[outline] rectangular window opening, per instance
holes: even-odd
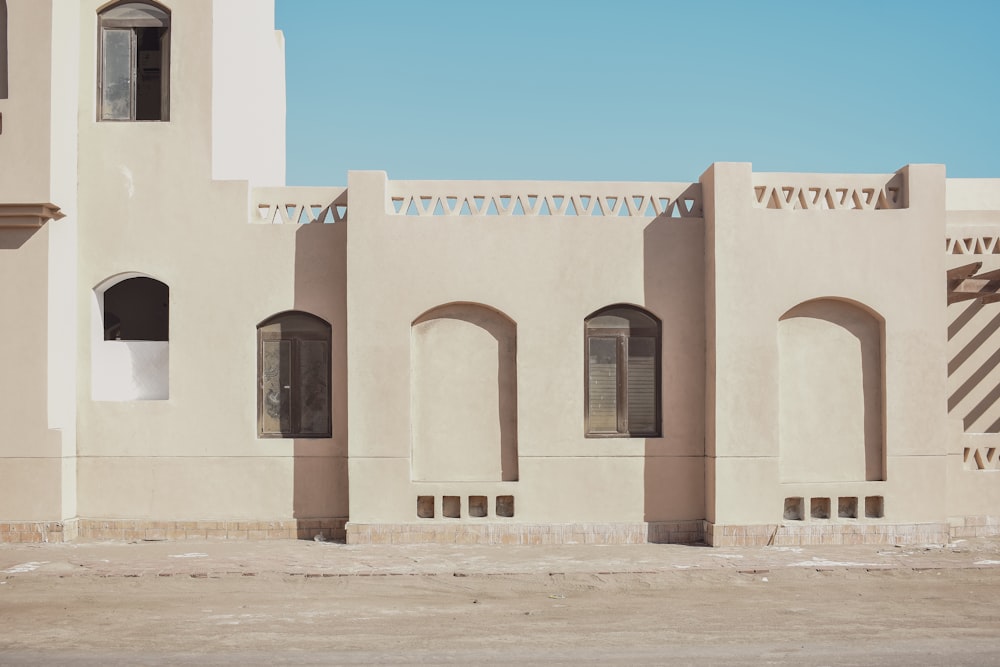
[[[445,518],[460,518],[461,514],[461,504],[459,496],[444,496],[442,503],[442,513]]]
[[[434,506],[435,504],[433,496],[417,496],[417,518],[434,518],[435,514],[435,510]]]
[[[830,498],[812,498],[810,502],[810,516],[814,519],[830,519]]]
[[[838,518],[857,518],[858,502],[857,497],[838,497]]]
[[[496,496],[496,516],[501,517],[510,518],[514,516],[514,497],[511,495]]]
[[[803,520],[803,508],[804,502],[802,497],[791,497],[789,498],[785,498],[784,503],[783,518],[786,520],[792,520],[799,521]]]
[[[476,518],[486,517],[488,509],[487,496],[469,496],[468,500],[469,504],[469,516]]]
[[[865,518],[884,518],[884,502],[882,496],[869,496],[865,498]]]

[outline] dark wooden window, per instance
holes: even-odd
[[[290,311],[272,317],[258,325],[258,432],[260,437],[303,438],[318,438],[331,437],[331,390],[330,386],[331,328],[327,322],[309,313]]]
[[[587,437],[658,437],[660,433],[660,321],[644,310],[627,305],[615,305],[600,310],[588,317],[585,324],[585,428]]]
[[[104,121],[165,121],[169,119],[170,12],[153,2],[120,2],[99,13],[99,83],[98,118]]]

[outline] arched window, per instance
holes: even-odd
[[[161,400],[169,398],[169,286],[155,279],[134,273],[113,277],[95,288],[95,322],[92,343],[92,396],[94,400],[120,401],[143,400]]]
[[[331,326],[320,318],[304,312],[290,311],[269,318],[258,325],[258,432],[260,437],[301,438],[320,438],[331,437]]]
[[[595,312],[586,319],[585,326],[586,355],[585,360],[585,428],[587,437],[658,437],[660,433],[660,321],[644,310],[629,305],[614,305]]]
[[[160,5],[150,2],[117,2],[99,12],[99,120],[142,120],[164,121],[169,119],[169,58],[170,12]]]
[[[104,340],[135,341],[169,341],[169,287],[163,283],[150,277],[135,277],[118,282],[104,291],[103,304]]]

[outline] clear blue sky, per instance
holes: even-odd
[[[383,169],[394,179],[695,180],[712,161],[750,161],[760,171],[889,172],[908,162],[946,163],[950,177],[1000,176],[1000,1],[754,1],[428,0],[276,0],[276,23],[286,37],[289,185],[344,185],[348,169]]]

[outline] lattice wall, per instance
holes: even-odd
[[[251,212],[251,223],[264,224],[290,224],[335,223],[347,221],[347,189],[342,187],[331,188],[284,187],[282,188],[254,188],[252,193]]]
[[[570,185],[539,182],[495,182],[391,181],[389,185],[389,213],[402,216],[545,216],[676,218],[699,218],[703,216],[700,184],[682,183],[575,183]]]
[[[808,180],[809,174],[779,174],[755,173],[753,206],[757,208],[787,210],[876,210],[904,208],[902,177],[898,175],[865,175],[849,176],[855,182],[833,185],[819,184]]]

